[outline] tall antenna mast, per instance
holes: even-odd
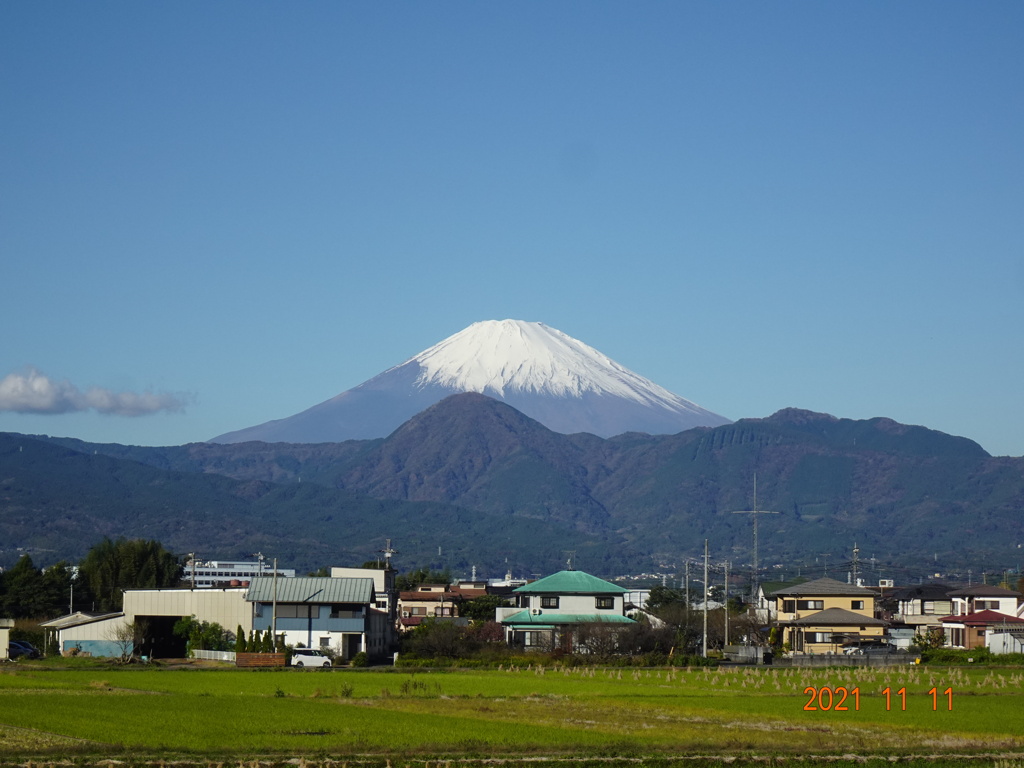
[[[400,553],[392,548],[392,539],[388,538],[386,540],[385,548],[378,551],[384,555],[385,561],[385,570],[387,571],[391,570],[391,557]]]
[[[753,487],[754,491],[753,502],[753,510],[748,510],[734,511],[733,514],[748,514],[752,515],[753,527],[753,576],[751,582],[751,597],[752,603],[756,598],[760,572],[758,554],[758,514],[779,514],[777,511],[759,510],[757,504],[757,475],[755,471],[753,479]]]

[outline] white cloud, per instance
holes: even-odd
[[[174,412],[183,410],[189,398],[168,393],[152,393],[116,392],[100,388],[92,388],[83,392],[67,380],[57,381],[30,367],[25,373],[11,373],[0,380],[0,411],[39,414],[60,414],[91,410],[110,415],[139,416],[163,411]]]

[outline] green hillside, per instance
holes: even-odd
[[[554,433],[508,406],[480,395],[451,396],[413,418],[386,439],[314,445],[248,443],[232,445],[199,444],[162,448],[92,445],[62,438],[38,444],[51,450],[22,481],[3,490],[10,511],[10,539],[45,547],[57,529],[69,531],[82,519],[96,520],[101,534],[130,534],[115,529],[130,522],[144,536],[171,540],[171,545],[190,552],[197,541],[246,541],[220,557],[277,546],[316,563],[352,561],[373,553],[386,536],[395,539],[411,563],[505,571],[506,563],[541,572],[574,550],[579,567],[603,574],[678,568],[686,558],[698,556],[709,538],[716,558],[729,558],[740,570],[752,563],[752,516],[733,513],[753,508],[753,477],[757,475],[758,510],[776,512],[759,516],[760,563],[802,563],[824,555],[835,563],[847,558],[855,541],[866,554],[906,565],[1015,566],[1024,540],[1024,459],[992,458],[970,440],[883,419],[856,421],[791,409],[767,417],[664,436],[629,434],[610,439]],[[44,530],[33,529],[30,498],[49,516]],[[8,435],[4,446],[27,440]]]

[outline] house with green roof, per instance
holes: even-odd
[[[585,652],[600,644],[606,647],[620,630],[636,623],[625,615],[625,597],[627,589],[581,571],[564,570],[513,590],[516,605],[497,609],[496,620],[503,625],[507,644],[529,650],[549,650],[560,649],[566,652]]]

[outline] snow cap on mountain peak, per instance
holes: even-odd
[[[419,412],[455,393],[474,392],[500,400],[554,431],[566,434],[588,432],[605,438],[631,431],[665,435],[697,427],[714,427],[730,421],[680,397],[629,370],[584,343],[542,323],[511,320],[477,322],[424,351],[349,390],[292,416],[219,436],[215,442],[240,442],[250,440],[309,443],[385,437]]]
[[[504,396],[513,393],[533,393],[564,397],[580,397],[587,393],[612,395],[648,404],[656,404],[686,411],[696,408],[693,404],[629,370],[586,344],[542,323],[507,319],[476,322],[405,362],[420,365],[420,373],[416,383],[420,386],[438,385],[452,389]]]

